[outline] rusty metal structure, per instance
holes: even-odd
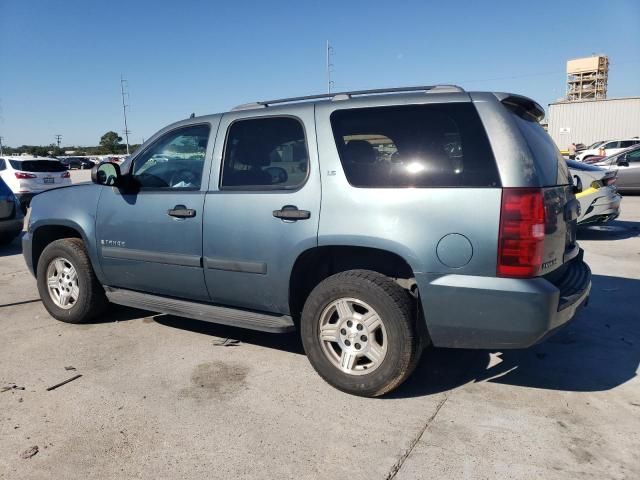
[[[574,59],[567,61],[567,86],[566,101],[599,100],[606,99],[608,78],[609,60],[606,55],[595,55],[590,57]]]

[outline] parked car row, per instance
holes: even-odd
[[[596,142],[585,149],[578,148],[575,160],[580,161],[585,161],[593,157],[603,157],[602,153],[604,152],[604,156],[608,156],[613,155],[633,146],[640,144],[640,138],[632,138],[630,139],[626,139],[603,141]]]
[[[0,157],[0,176],[19,201],[21,209],[25,212],[33,196],[46,190],[57,187],[71,184],[70,174],[66,166],[56,159],[44,157],[18,156],[14,157]]]

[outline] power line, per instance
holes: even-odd
[[[124,122],[124,131],[126,142],[126,146],[127,156],[130,153],[129,148],[129,133],[132,133],[128,130],[127,121],[126,110],[128,106],[125,101],[125,95],[129,97],[128,91],[125,92],[125,85],[128,89],[128,83],[121,74],[121,91],[123,112]]]

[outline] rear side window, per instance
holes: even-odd
[[[518,128],[522,134],[535,160],[537,166],[542,172],[542,178],[556,179],[555,185],[564,185],[572,183],[571,178],[566,162],[560,153],[557,146],[548,134],[540,125],[538,121],[527,116],[520,115],[516,112],[512,110],[514,120]]]
[[[67,170],[67,167],[60,162],[55,160],[39,160],[25,161],[9,160],[10,163],[14,170],[29,172],[62,172]]]
[[[500,185],[498,172],[490,146],[480,119],[473,105],[468,103],[433,104],[338,110],[332,113],[331,120],[335,141],[347,179],[351,185],[358,187],[492,187]]]
[[[291,117],[269,117],[254,119],[240,120],[231,124],[228,131],[225,148],[221,187],[231,189],[271,190],[276,189],[295,189],[305,182],[309,165],[309,159],[303,127],[299,120]]]

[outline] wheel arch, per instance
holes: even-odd
[[[65,221],[58,221],[54,223],[38,223],[32,226],[31,239],[31,256],[33,268],[33,272],[37,277],[37,267],[39,259],[46,246],[55,241],[66,238],[77,238],[81,239],[87,251],[93,267],[97,275],[99,270],[97,265],[85,231],[77,223],[67,220]]]
[[[374,271],[395,279],[406,289],[415,293],[417,288],[414,278],[414,272],[408,261],[400,255],[389,250],[367,247],[335,244],[319,246],[308,249],[299,254],[294,263],[289,280],[289,305],[291,314],[295,320],[299,317],[305,302],[314,287],[326,278],[334,274],[349,270],[361,269]]]

